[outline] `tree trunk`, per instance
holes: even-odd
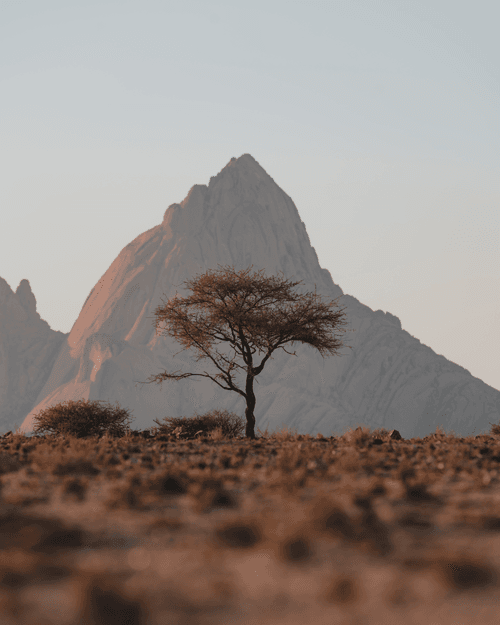
[[[256,400],[253,389],[254,376],[247,374],[246,385],[246,399],[247,405],[245,410],[246,424],[246,437],[252,439],[256,439],[255,432],[255,420],[254,411]]]

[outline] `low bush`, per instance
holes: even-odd
[[[158,426],[158,434],[163,435],[173,435],[178,438],[193,439],[198,434],[205,434],[220,429],[223,437],[234,438],[242,435],[245,429],[245,424],[243,419],[234,413],[225,410],[215,409],[202,415],[196,414],[190,418],[183,417],[177,418],[173,418],[165,417],[162,422],[155,420]]]
[[[115,409],[110,405],[100,405],[106,403],[101,401],[91,401],[83,400],[63,402],[43,410],[34,416],[35,425],[32,432],[37,435],[45,433],[63,435],[72,435],[78,438],[107,434],[111,436],[123,436],[128,429],[130,416],[128,410],[119,407],[117,402]]]

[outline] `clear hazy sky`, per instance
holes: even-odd
[[[320,261],[341,288],[375,310],[379,308],[397,315],[409,333],[495,388],[500,389],[500,19],[499,0],[251,0],[107,1],[0,0],[0,274],[14,291],[23,277],[29,279],[42,318],[54,329],[69,333],[89,292],[122,249],[139,234],[160,223],[167,205],[182,201],[193,184],[205,184],[233,158],[249,152],[295,202]]]

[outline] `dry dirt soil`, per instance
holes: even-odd
[[[341,436],[311,438],[303,436],[261,437],[254,441],[205,435],[192,440],[130,432],[121,438],[28,437],[18,434],[0,438],[0,621],[3,625],[104,625],[257,625],[408,624],[423,625],[500,624],[500,436],[493,435],[459,438],[437,431],[424,439],[398,440],[360,428]]]

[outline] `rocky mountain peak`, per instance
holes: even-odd
[[[30,315],[36,314],[36,300],[31,288],[29,281],[27,279],[23,279],[19,284],[17,289],[16,294],[20,303],[26,312]]]

